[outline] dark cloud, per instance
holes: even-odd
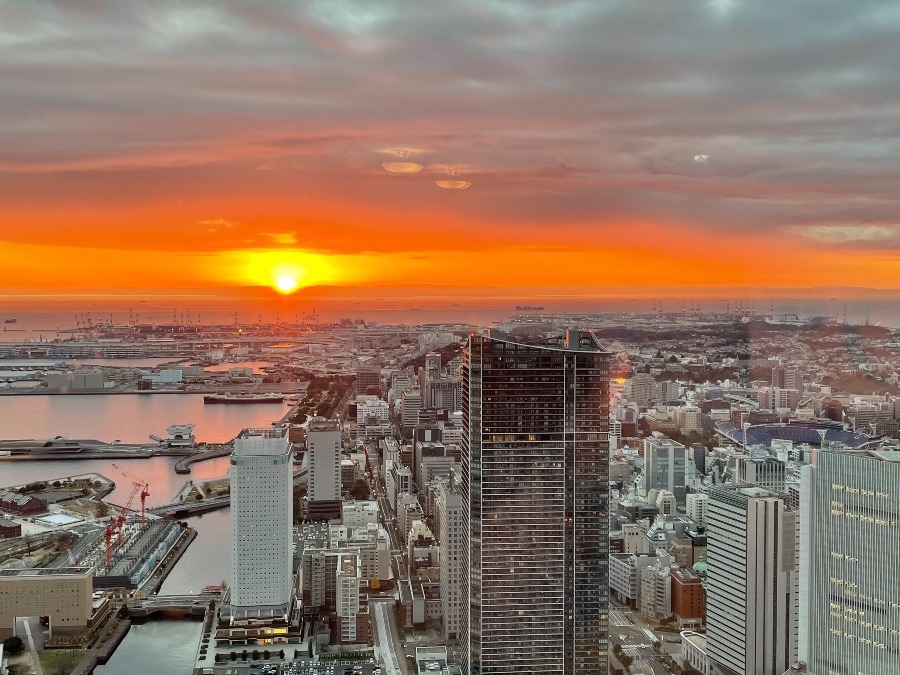
[[[52,196],[62,204],[88,202],[111,209],[240,191],[274,199],[296,220],[312,206],[290,212],[291,193],[347,200],[376,215],[402,204],[409,210],[397,218],[426,228],[418,211],[437,203],[458,221],[502,233],[538,230],[561,222],[606,233],[630,218],[656,218],[708,231],[758,231],[857,248],[898,246],[893,221],[900,205],[900,127],[896,94],[900,86],[900,9],[879,0],[797,0],[781,3],[736,0],[632,1],[470,0],[443,4],[325,0],[305,2],[20,2],[5,2],[0,31],[0,170],[5,174],[0,199],[21,209]],[[412,177],[383,175],[384,148],[415,147],[426,170]],[[435,194],[435,176],[450,164],[473,186],[463,194]],[[870,227],[866,236],[840,236],[847,222]],[[204,216],[190,212],[184,222],[195,223]]]

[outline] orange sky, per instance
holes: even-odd
[[[439,21],[424,8],[400,10],[353,4],[344,12],[263,2],[254,13],[226,3],[142,3],[110,10],[25,4],[10,12],[0,37],[0,242],[0,294],[128,293],[269,286],[288,273],[304,286],[506,289],[562,290],[597,295],[612,287],[630,293],[728,288],[817,295],[817,288],[900,289],[899,154],[879,138],[892,117],[883,100],[890,50],[874,46],[859,67],[873,70],[850,86],[843,76],[849,47],[870,42],[864,34],[817,33],[816,19],[785,9],[763,13],[736,3],[667,7],[652,16],[630,5],[616,8],[488,1],[446,7]],[[816,64],[757,41],[752,36],[775,31],[819,50]],[[794,86],[785,90],[767,62],[789,70]],[[399,162],[422,170],[395,174]]]

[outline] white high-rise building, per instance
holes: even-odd
[[[799,561],[798,539],[799,527],[797,512],[790,508],[785,498],[759,487],[727,485],[711,489],[707,506],[707,627],[708,653],[713,663],[726,675],[767,675],[784,673],[797,660],[799,599],[798,575]]]
[[[235,441],[230,470],[232,522],[232,547],[233,579],[230,591],[231,622],[288,620],[292,598],[292,532],[293,518],[291,446],[285,429],[244,429]]]
[[[801,496],[801,577],[805,582],[801,588],[800,657],[812,675],[900,672],[900,586],[897,582],[900,533],[900,451],[819,451],[814,465],[803,466]]]
[[[336,614],[340,623],[340,642],[345,643],[354,643],[357,639],[357,618],[360,608],[360,572],[359,557],[355,552],[340,553],[335,573],[335,604]]]
[[[703,493],[691,493],[686,496],[686,512],[688,517],[693,521],[699,524],[706,524],[706,509],[708,501],[708,495]]]
[[[315,418],[310,421],[307,436],[307,447],[309,459],[308,470],[308,494],[310,518],[314,520],[327,520],[340,517],[341,485],[340,465],[341,461],[341,423],[337,420],[328,420],[321,418]]]
[[[404,429],[411,429],[415,427],[418,422],[418,415],[419,411],[422,407],[422,389],[415,387],[402,392],[401,401],[401,424]]]
[[[439,485],[436,501],[436,508],[439,536],[440,578],[440,587],[445,639],[450,640],[458,640],[461,622],[461,614],[463,610],[461,576],[463,511],[461,497],[458,487],[450,482]]]

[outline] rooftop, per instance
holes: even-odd
[[[15,569],[6,569],[0,570],[0,577],[36,577],[76,575],[79,576],[89,576],[93,574],[93,567],[67,567],[65,568],[57,568]]]

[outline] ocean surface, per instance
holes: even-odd
[[[343,318],[358,319],[392,325],[459,324],[491,326],[517,313],[515,305],[528,304],[544,306],[543,314],[591,313],[614,312],[651,313],[660,308],[668,313],[696,307],[707,312],[725,312],[727,308],[752,307],[763,317],[772,309],[775,314],[796,314],[801,317],[823,316],[855,323],[870,323],[900,328],[900,300],[896,297],[857,298],[756,300],[673,298],[650,299],[618,298],[582,298],[570,296],[539,297],[464,299],[464,303],[402,301],[370,300],[313,308],[308,305],[278,308],[267,305],[237,305],[221,303],[204,307],[163,307],[158,304],[129,305],[115,300],[96,301],[87,299],[77,304],[71,299],[54,303],[30,304],[22,300],[0,300],[0,320],[16,318],[15,324],[0,323],[0,343],[72,338],[73,333],[62,332],[71,329],[89,313],[91,321],[127,325],[132,319],[141,323],[223,325],[280,322],[296,325],[314,313],[318,321],[337,321]]]

